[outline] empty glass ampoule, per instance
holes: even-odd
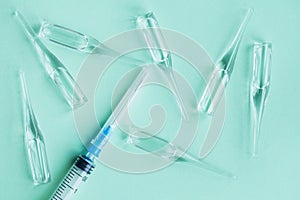
[[[31,41],[35,48],[38,54],[40,60],[45,69],[66,100],[69,105],[73,108],[77,108],[81,106],[87,102],[87,98],[72,76],[67,69],[57,57],[42,43],[32,28],[27,22],[23,16],[19,11],[15,11],[15,15],[25,30],[28,37]]]
[[[25,135],[24,139],[29,163],[34,184],[36,185],[49,182],[50,180],[50,172],[48,162],[45,145],[44,139],[33,111],[31,105],[27,90],[25,78],[24,73],[20,72],[19,76],[20,76],[22,92],[23,116],[24,129]]]
[[[98,47],[102,48],[101,44],[99,41],[92,37],[74,30],[58,25],[45,22],[40,26],[39,36],[47,39],[53,42],[64,46],[70,48],[74,49],[88,53],[93,53],[94,49]]]
[[[40,26],[39,36],[46,39],[50,41],[69,48],[84,52],[90,54],[100,54],[113,57],[120,57],[120,61],[123,61],[127,63],[138,65],[145,64],[140,60],[136,59],[120,53],[106,46],[93,37],[79,32],[66,27],[55,24],[52,24],[45,22]]]
[[[188,114],[182,98],[179,92],[178,87],[176,83],[173,71],[172,66],[171,54],[167,47],[166,42],[161,31],[157,20],[152,12],[151,12],[142,16],[138,16],[136,20],[137,28],[140,28],[146,41],[148,47],[153,61],[164,70],[167,79],[169,80],[170,86],[176,96],[176,98],[182,114],[185,119],[188,119]]]
[[[157,136],[141,131],[137,131],[128,137],[127,143],[133,145],[138,148],[150,153],[154,154],[162,158],[162,159],[166,159],[170,161],[176,161],[186,163],[203,169],[218,175],[228,178],[236,179],[237,177],[232,173],[225,170],[203,161],[195,156],[186,152],[177,146],[166,140]]]
[[[257,156],[258,142],[260,131],[261,123],[264,110],[265,103],[268,95],[270,86],[271,64],[272,44],[268,42],[263,43],[255,43],[254,46],[253,68],[252,81],[250,91],[250,99],[251,111],[253,119],[253,131],[251,139],[251,152],[252,156]]]
[[[224,93],[225,88],[232,74],[238,50],[243,36],[250,18],[252,15],[253,11],[252,9],[248,9],[247,13],[234,38],[231,44],[217,63],[213,72],[209,80],[202,96],[198,104],[198,109],[208,114],[213,114],[215,111]]]

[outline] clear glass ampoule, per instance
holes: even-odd
[[[106,46],[93,37],[86,34],[81,33],[77,31],[60,25],[48,23],[49,22],[45,22],[40,26],[39,36],[57,44],[79,51],[84,52],[90,54],[99,54],[108,56],[113,57],[119,57],[121,61],[127,63],[137,65],[141,65],[145,63],[142,61],[126,55],[122,55],[118,52]]]
[[[166,140],[160,137],[144,132],[137,131],[131,134],[127,139],[127,143],[145,151],[156,155],[162,158],[167,160],[185,163],[208,171],[223,177],[234,179],[238,178],[233,174],[226,170],[204,161],[191,154],[186,152],[177,146]]]
[[[21,83],[22,93],[23,118],[24,128],[25,134],[24,139],[29,163],[34,184],[37,185],[44,183],[50,182],[50,171],[48,163],[44,138],[40,129],[34,113],[32,109],[30,100],[28,95],[24,72],[19,73]]]
[[[271,64],[272,44],[268,42],[254,44],[253,59],[253,68],[252,81],[250,91],[250,97],[251,113],[253,120],[253,130],[251,140],[251,152],[252,156],[256,156],[257,154],[261,123],[265,105],[268,95],[270,86]]]
[[[15,11],[15,15],[23,27],[28,37],[31,41],[37,52],[40,60],[42,64],[54,83],[60,91],[67,102],[71,107],[75,109],[81,106],[87,102],[87,98],[72,76],[67,69],[57,57],[44,45],[33,30],[31,26],[27,22],[23,16],[19,11]]]
[[[56,24],[52,24],[45,22],[40,26],[39,36],[47,39],[53,42],[69,48],[75,49],[81,51],[88,53],[93,53],[93,50],[102,44],[99,41],[94,38],[76,31]]]
[[[171,88],[176,96],[176,99],[180,108],[182,114],[185,119],[190,119],[188,114],[182,98],[175,80],[174,73],[172,67],[171,53],[168,49],[166,42],[160,29],[159,24],[157,20],[152,12],[143,15],[137,17],[136,22],[137,28],[140,28],[142,32],[146,42],[153,61],[153,62],[159,66],[164,70],[166,78],[168,79]]]
[[[224,91],[229,81],[232,74],[238,50],[243,36],[251,16],[252,16],[253,11],[252,9],[248,9],[243,21],[238,30],[231,44],[227,50],[217,63],[204,91],[198,104],[198,110],[206,113],[210,115],[214,113],[221,99],[224,94]]]

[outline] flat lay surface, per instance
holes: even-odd
[[[253,8],[254,11],[244,35],[230,81],[226,89],[225,115],[222,133],[216,146],[204,160],[227,170],[237,176],[236,180],[218,176],[203,169],[177,162],[164,168],[147,173],[136,174],[113,169],[100,162],[96,162],[97,167],[87,181],[81,185],[74,199],[174,199],[234,200],[271,199],[275,200],[288,199],[299,199],[300,172],[300,163],[298,154],[300,150],[299,119],[300,106],[299,104],[300,92],[297,88],[300,84],[299,55],[300,43],[299,36],[300,0],[277,1],[241,0],[222,1],[218,0],[154,1],[145,0],[103,1],[90,0],[82,1],[41,1],[33,0],[23,1],[13,0],[0,2],[1,39],[0,44],[0,89],[2,93],[0,99],[0,151],[1,160],[0,199],[48,199],[54,191],[75,159],[84,149],[85,138],[79,132],[73,112],[63,98],[58,92],[43,68],[33,48],[20,25],[12,14],[16,10],[21,11],[36,31],[43,21],[62,25],[92,36],[103,42],[129,30],[135,29],[135,18],[150,11],[154,12],[162,28],[180,33],[196,43],[206,51],[212,62],[216,62],[232,40],[248,8]],[[252,120],[250,113],[249,93],[253,63],[253,42],[273,42],[270,90],[263,116],[257,157],[251,159],[248,146]],[[34,186],[32,180],[24,146],[24,136],[22,116],[21,89],[18,72],[21,68],[26,74],[27,86],[32,106],[44,137],[52,180],[46,184]],[[161,103],[165,106],[167,119],[164,125],[165,133],[176,131],[180,123],[180,110],[170,92],[165,92],[163,87],[143,87],[131,109],[130,115],[136,124],[144,126],[150,123],[149,106]],[[115,89],[122,86],[119,82],[123,75],[134,68],[127,63],[115,63],[98,82],[93,99],[94,110],[99,126],[89,124],[89,119],[84,119],[87,130],[91,134],[97,133],[112,111],[111,100]],[[43,40],[45,45],[63,62],[74,77],[78,75],[87,57],[84,53],[68,49],[50,42]],[[192,65],[174,54],[172,68],[196,89],[195,95],[198,101],[205,86],[202,77],[193,76]],[[194,155],[199,155],[199,143],[212,118],[201,113],[197,126],[197,137],[188,152]],[[150,54],[141,54],[140,59],[151,60]],[[134,115],[144,111],[145,115]],[[117,138],[113,143],[120,145]],[[132,165],[140,166],[140,162]]]

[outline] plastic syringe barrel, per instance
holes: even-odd
[[[56,190],[50,199],[51,200],[66,200],[71,199],[73,195],[77,192],[79,186],[82,182],[86,181],[95,166],[94,161],[95,158],[98,157],[103,148],[108,141],[108,136],[111,131],[111,126],[109,125],[105,128],[101,129],[97,136],[92,140],[87,150],[86,154],[78,157]]]
[[[79,185],[83,182],[85,182],[95,166],[94,162],[85,156],[81,154],[76,160],[54,193],[51,197],[50,199],[53,200],[66,200],[71,199],[76,192],[77,192]]]

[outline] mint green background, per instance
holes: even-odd
[[[145,0],[103,1],[45,1],[30,0],[26,1],[0,1],[1,40],[0,57],[0,104],[0,150],[1,154],[0,169],[0,199],[47,199],[52,193],[71,164],[73,158],[81,152],[83,148],[76,131],[72,114],[42,70],[33,50],[16,21],[10,16],[13,10],[20,9],[31,23],[38,23],[43,19],[79,30],[95,37],[102,41],[133,27],[131,21],[135,15],[151,10],[155,12],[162,27],[178,31],[192,38],[205,48],[214,61],[221,53],[234,33],[246,8],[253,7],[255,11],[241,46],[233,76],[227,90],[227,111],[222,137],[214,150],[207,159],[234,172],[239,178],[234,181],[218,177],[199,169],[176,164],[154,173],[138,175],[122,173],[106,167],[99,163],[97,168],[86,184],[82,185],[75,199],[196,199],[214,200],[219,199],[241,200],[264,199],[299,199],[300,169],[299,154],[300,150],[299,117],[300,108],[299,103],[300,92],[298,88],[300,83],[299,70],[300,1],[240,1],[236,0],[220,1],[213,0],[209,1],[149,1]],[[249,112],[247,96],[248,92],[249,75],[252,67],[251,56],[251,44],[255,41],[267,40],[273,42],[273,57],[271,89],[263,121],[259,158],[249,159],[246,148],[248,130]],[[17,71],[21,68],[26,72],[32,103],[45,137],[52,178],[52,182],[37,187],[33,186],[26,162],[23,140],[20,94]],[[73,74],[78,73],[81,64],[86,56],[48,43],[46,44],[61,58]],[[106,116],[98,119],[102,122]],[[182,70],[178,65],[175,70]]]

